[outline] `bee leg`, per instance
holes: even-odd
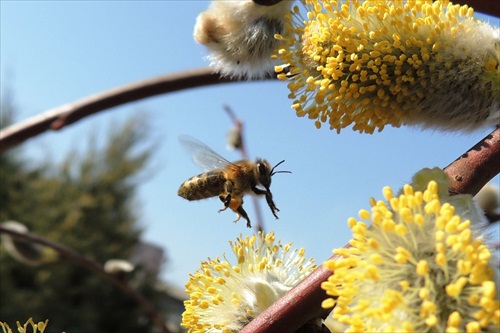
[[[267,192],[266,195],[266,200],[273,214],[276,219],[280,219],[279,218],[276,213],[277,212],[279,212],[279,210],[275,205],[272,199],[272,196],[270,192]]]
[[[231,195],[229,194],[226,196],[220,195],[219,198],[224,204],[224,208],[218,210],[219,213],[226,210],[230,205],[231,201]]]
[[[234,219],[233,221],[234,223],[238,222],[240,220],[241,216],[238,212],[236,215],[235,221]]]
[[[242,217],[247,220],[247,228],[251,228],[251,223],[249,218],[246,212],[243,208],[242,205],[239,205],[236,210],[238,214],[238,216],[236,220],[234,222],[238,221],[240,218],[241,217]]]
[[[277,212],[279,212],[279,210],[276,206],[272,198],[272,194],[269,189],[267,191],[260,189],[256,187],[253,187],[252,190],[258,195],[265,195],[267,203],[271,210],[273,214],[276,219],[280,219],[279,218],[276,213]]]
[[[251,223],[247,213],[246,212],[243,208],[242,203],[243,205],[243,201],[238,201],[237,199],[233,199],[229,193],[227,196],[220,195],[219,198],[224,204],[224,208],[219,210],[219,213],[227,209],[227,208],[231,208],[233,211],[237,213],[237,217],[236,218],[233,222],[237,222],[242,217],[247,220],[247,227],[251,229]]]

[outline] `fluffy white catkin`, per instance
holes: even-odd
[[[197,42],[206,46],[210,53],[207,57],[214,69],[221,74],[229,77],[249,79],[263,77],[274,71],[275,62],[270,58],[280,42],[274,38],[275,34],[283,34],[284,30],[285,15],[291,8],[293,1],[283,1],[271,6],[260,5],[250,0],[242,1],[233,1],[213,0],[207,11],[201,13],[197,19],[194,31],[194,38]]]

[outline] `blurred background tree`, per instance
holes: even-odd
[[[76,150],[56,164],[52,162],[34,162],[18,150],[0,155],[0,221],[14,220],[26,225],[30,231],[54,242],[60,243],[91,259],[103,264],[109,259],[129,259],[134,255],[134,251],[140,243],[141,229],[139,225],[138,205],[134,198],[138,185],[144,178],[144,170],[154,149],[147,139],[147,122],[136,117],[119,126],[114,125],[110,130],[105,144],[100,148],[95,135],[91,136],[86,151],[80,155]],[[13,323],[32,317],[36,320],[49,319],[51,332],[153,332],[152,325],[137,304],[127,295],[88,270],[63,260],[52,264],[33,267],[15,261],[1,248],[0,253],[1,266],[0,273],[0,311],[2,321]],[[157,271],[153,273],[139,264],[134,272],[130,273],[131,282],[154,306],[164,302],[164,293],[158,289]],[[3,128],[11,123],[16,112],[11,98],[3,101],[1,107],[1,124]]]

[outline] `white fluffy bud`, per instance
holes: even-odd
[[[213,0],[207,11],[201,13],[197,19],[194,32],[194,38],[197,42],[206,46],[210,52],[208,59],[215,70],[223,75],[239,78],[244,77],[249,79],[263,77],[273,72],[275,62],[270,58],[280,42],[273,35],[283,33],[284,29],[285,15],[291,8],[293,1],[283,1],[271,6],[263,6],[249,0],[243,1],[231,1]]]

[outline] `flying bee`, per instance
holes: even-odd
[[[252,193],[256,195],[265,195],[267,203],[276,219],[278,219],[277,213],[279,210],[274,203],[270,189],[271,181],[272,176],[277,173],[290,173],[290,171],[275,171],[275,168],[284,162],[284,159],[273,167],[266,160],[260,159],[256,159],[256,161],[242,160],[234,162],[230,162],[218,154],[206,145],[194,138],[182,135],[179,139],[181,143],[188,151],[196,164],[206,171],[206,172],[190,178],[181,185],[178,191],[179,196],[191,201],[203,199],[218,196],[225,206],[217,212],[223,211],[229,208],[237,213],[236,223],[242,216],[247,222],[247,227],[251,229],[251,223],[247,213],[243,208],[243,197],[245,194]]]

